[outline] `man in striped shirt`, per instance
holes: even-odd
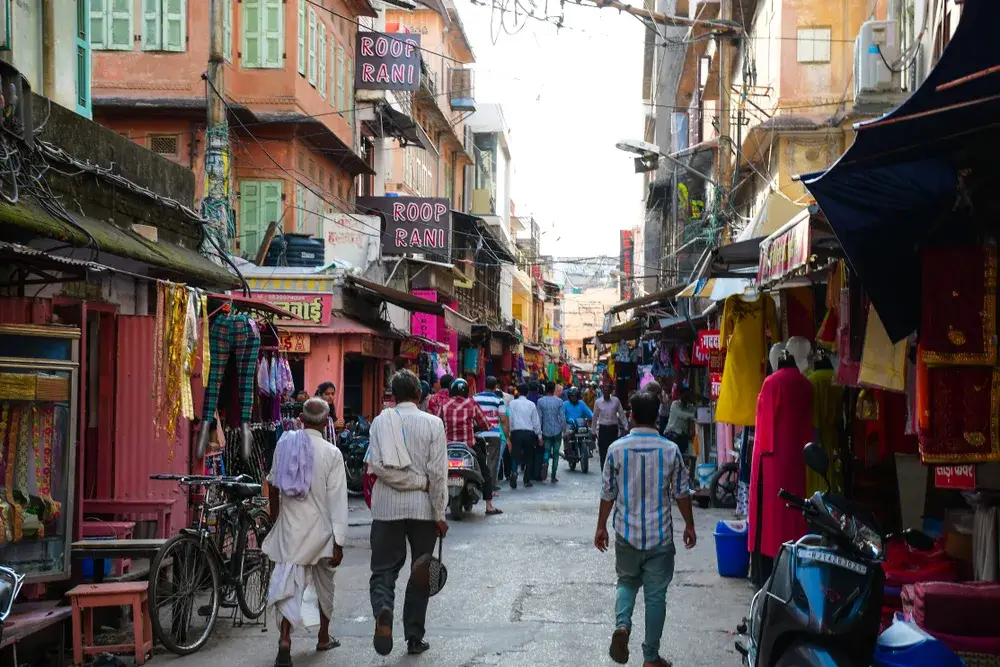
[[[612,637],[610,654],[615,663],[626,664],[629,658],[629,639],[635,602],[640,587],[644,589],[645,611],[645,637],[642,647],[644,658],[643,667],[669,667],[671,663],[658,655],[666,613],[666,593],[673,576],[675,552],[672,531],[672,499],[676,499],[685,523],[683,536],[685,547],[691,549],[697,544],[687,471],[679,450],[674,443],[658,435],[655,427],[659,408],[659,397],[642,391],[633,396],[630,403],[633,427],[630,433],[611,444],[607,455],[597,528],[594,541],[596,547],[603,552],[609,547],[608,518],[613,514],[613,526],[616,533],[615,549],[618,580],[616,594],[616,628]]]

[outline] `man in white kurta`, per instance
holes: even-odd
[[[343,558],[342,549],[347,540],[348,512],[346,478],[343,457],[338,448],[323,438],[322,431],[326,427],[329,408],[323,400],[312,398],[303,406],[302,421],[314,447],[313,466],[310,488],[303,497],[292,497],[281,493],[277,520],[262,545],[262,550],[275,564],[268,592],[269,605],[274,606],[280,620],[279,654],[275,665],[290,665],[291,634],[293,627],[302,625],[301,605],[303,595],[309,583],[314,584],[320,608],[320,624],[317,651],[328,650],[340,644],[329,635],[329,624],[333,607],[335,569]],[[273,466],[268,479],[273,483],[278,471]]]

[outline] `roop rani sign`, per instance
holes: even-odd
[[[389,34],[374,32],[358,32],[356,38],[355,89],[368,89],[414,91],[418,90],[420,86],[421,65],[420,60],[420,36],[408,33]]]
[[[363,197],[356,199],[359,212],[381,216],[383,221],[382,232],[382,253],[388,255],[400,255],[418,253],[446,262],[450,261],[452,230],[452,219],[449,201],[443,198],[394,197]]]

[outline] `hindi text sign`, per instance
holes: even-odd
[[[968,464],[964,465],[951,465],[935,466],[935,488],[953,489],[960,490],[975,491],[976,487],[976,468],[974,464]]]
[[[298,317],[305,321],[293,320],[284,320],[280,322],[281,328],[299,326],[329,326],[332,316],[333,294],[303,293],[265,293],[254,293],[256,297]]]
[[[698,332],[698,338],[694,346],[694,351],[692,357],[692,365],[704,366],[708,366],[710,362],[712,353],[721,349],[719,330],[703,330]]]

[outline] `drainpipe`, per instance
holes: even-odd
[[[56,0],[43,0],[41,5],[42,15],[43,55],[43,95],[51,100],[56,96],[56,43],[55,30]]]

